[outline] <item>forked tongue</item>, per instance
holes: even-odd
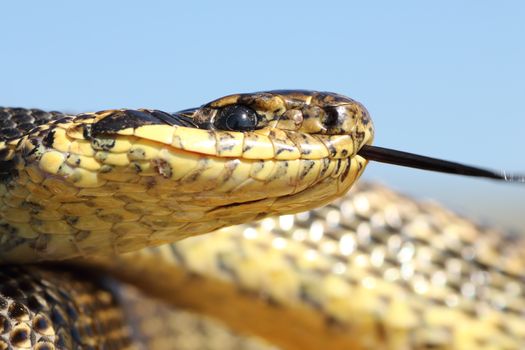
[[[386,148],[368,145],[365,145],[359,150],[358,154],[369,160],[407,167],[416,168],[431,171],[477,177],[481,177],[517,183],[525,183],[525,175],[511,174],[504,171],[500,172],[495,171],[444,160]]]

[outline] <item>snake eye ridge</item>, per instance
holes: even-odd
[[[256,129],[259,119],[257,112],[247,106],[241,105],[232,105],[219,110],[214,122],[214,126],[219,130],[236,131],[251,131]]]

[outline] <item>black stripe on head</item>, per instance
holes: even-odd
[[[156,110],[151,112],[153,116],[157,118],[165,123],[169,125],[174,125],[178,126],[191,127],[198,128],[197,124],[189,117],[178,113],[172,114]]]
[[[137,128],[146,125],[161,125],[163,124],[175,126],[196,127],[196,125],[190,120],[192,119],[176,114],[170,114],[156,110],[151,111],[141,110],[122,110],[120,111],[116,111],[93,124],[91,130],[91,135],[105,135],[117,133],[119,131],[129,128]]]
[[[123,110],[121,111],[116,111],[93,124],[91,131],[92,135],[114,134],[119,131],[129,128],[135,128],[146,125],[159,124],[164,124],[164,122],[148,113],[135,110]]]

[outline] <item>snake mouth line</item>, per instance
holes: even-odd
[[[343,158],[354,155],[360,144],[367,141],[350,134],[342,135],[331,135],[311,134],[274,128],[265,128],[248,132],[242,132],[211,130],[205,130],[180,126],[154,125],[146,125],[134,130],[133,135],[141,139],[160,143],[176,149],[205,155],[229,158],[239,158],[259,160],[273,159],[279,160],[338,158]],[[126,133],[117,132],[117,134],[126,135]]]
[[[289,186],[287,193],[283,192],[273,196],[268,196],[268,192],[262,193],[262,198],[251,200],[236,202],[214,208],[209,213],[237,210],[244,215],[251,212],[257,216],[253,220],[261,219],[270,215],[276,215],[284,210],[289,213],[294,213],[299,211],[303,211],[305,207],[310,208],[310,206],[304,206],[314,197],[319,198],[319,203],[328,203],[334,198],[340,195],[348,190],[350,184],[356,181],[364,169],[367,160],[359,156],[353,159],[349,158],[345,160],[344,165],[342,160],[332,161],[336,164],[334,171],[326,176],[320,176],[312,182],[304,182]],[[232,192],[242,190],[242,184]],[[318,205],[311,204],[312,208]],[[249,210],[253,207],[253,211]]]
[[[243,198],[249,195],[267,198],[272,194],[287,195],[299,192],[326,179],[342,177],[342,181],[346,179],[354,163],[364,164],[366,161],[360,156],[356,156],[341,158],[304,159],[300,158],[289,160],[267,159],[253,159],[212,156],[196,152],[169,147],[160,149],[157,155],[150,160],[155,172],[168,181],[173,181],[180,191],[194,194],[195,199],[211,195],[207,191],[230,194],[237,193]],[[143,162],[133,164],[136,168],[147,165],[139,170],[141,175],[150,175],[147,168],[149,164]]]
[[[354,135],[318,135],[267,128],[250,132],[232,132],[203,130],[186,127],[163,125],[147,125],[132,129],[119,130],[110,135],[91,134],[86,139],[86,132],[74,127],[63,127],[58,125],[48,130],[41,145],[36,146],[26,141],[26,153],[38,156],[40,168],[47,173],[66,177],[80,187],[96,187],[102,185],[104,181],[96,181],[96,178],[103,178],[117,168],[132,166],[137,171],[147,175],[153,160],[161,175],[178,180],[195,168],[206,170],[208,163],[229,162],[227,169],[236,166],[232,161],[237,159],[258,164],[255,170],[259,173],[256,178],[261,179],[263,175],[268,176],[268,168],[261,165],[265,163],[272,165],[282,161],[289,161],[282,164],[303,163],[303,168],[313,168],[313,162],[350,158],[355,155],[355,150],[361,141],[355,139]]]
[[[189,193],[195,203],[209,203],[213,200],[216,206],[236,202],[244,202],[259,198],[286,196],[297,193],[326,179],[342,176],[342,181],[364,168],[365,160],[355,161],[356,138],[352,135],[313,135],[276,129],[263,129],[252,132],[230,132],[202,130],[179,126],[159,125],[149,125],[118,130],[109,135],[89,133],[69,124],[65,126],[59,124],[47,130],[42,142],[36,146],[27,141],[27,154],[34,156],[44,177],[50,175],[66,179],[78,188],[104,188],[109,190],[129,188],[133,191],[147,191],[154,186],[179,194]],[[128,185],[120,183],[124,179],[129,180]],[[348,189],[351,184],[347,183],[343,188]],[[28,176],[35,176],[31,170]],[[354,163],[360,164],[358,170]]]

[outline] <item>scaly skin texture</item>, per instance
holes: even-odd
[[[225,349],[232,350],[278,350],[275,346],[253,336],[242,335],[235,331],[219,320],[210,318],[205,315],[176,307],[168,303],[151,297],[134,287],[122,283],[118,293],[125,307],[124,312],[129,322],[137,344],[148,350],[164,350],[168,349],[185,350],[221,350]]]
[[[133,336],[122,311],[111,291],[100,278],[88,278],[89,274],[84,273],[79,276],[77,272],[60,271],[51,268],[3,266],[0,272],[0,349],[33,349],[42,350],[65,349],[92,349],[97,348],[120,349],[139,349],[133,342]]]
[[[68,116],[21,109],[0,109],[5,118],[0,128],[0,160],[4,167],[0,182],[0,262],[22,262],[62,259],[83,256],[118,254],[181,239],[186,237],[209,232],[221,227],[256,220],[268,215],[298,212],[327,203],[346,192],[364,170],[367,161],[356,154],[362,145],[371,142],[373,133],[372,124],[366,111],[359,103],[342,96],[328,93],[281,91],[229,96],[212,102],[190,112],[171,114],[150,110],[114,110]],[[227,108],[239,104],[257,113],[257,124],[250,131],[220,130],[216,126]],[[28,125],[40,125],[32,129]]]
[[[71,116],[34,110],[0,109],[0,261],[9,263],[84,257],[76,262],[92,271],[103,271],[131,282],[166,301],[221,319],[236,331],[255,334],[287,349],[522,349],[525,345],[523,273],[523,242],[477,226],[437,206],[420,204],[381,188],[365,186],[335,205],[306,214],[290,215],[220,230],[209,235],[111,259],[94,257],[139,249],[282,213],[294,213],[326,203],[345,193],[362,172],[367,161],[356,154],[361,146],[371,142],[373,130],[366,110],[353,100],[334,94],[299,91],[279,91],[228,96],[198,108],[173,114],[149,110],[115,110]],[[114,344],[116,349],[137,346],[136,340],[156,341],[149,320],[144,320],[135,330],[144,332],[142,337],[124,324],[125,314],[116,306],[126,298],[99,278],[89,279],[81,272],[69,274],[40,267],[4,268],[0,279],[1,345],[5,348],[82,348]],[[238,123],[225,117],[227,111],[240,106],[249,109],[255,123],[250,130],[222,130]],[[67,322],[57,310],[67,306]],[[164,348],[176,347],[166,341]]]
[[[260,222],[227,228],[215,233],[124,256],[110,267],[112,272],[157,296],[183,307],[218,318],[240,332],[257,335],[286,349],[496,349],[524,349],[525,343],[523,264],[525,257],[524,241],[487,228],[480,227],[434,203],[420,203],[379,186],[359,185],[344,198],[323,208],[304,213],[264,219]]]
[[[91,294],[101,287],[106,300],[116,300],[122,304],[123,311],[106,302],[100,312],[92,312],[82,317],[89,324],[101,324],[100,318],[124,312],[127,323],[119,322],[113,332],[131,335],[135,346],[151,349],[189,349],[242,347],[261,348],[263,344],[231,339],[231,332],[209,321],[197,321],[194,315],[176,313],[169,304],[221,320],[234,331],[258,336],[283,349],[462,349],[522,349],[525,345],[523,278],[524,242],[487,228],[480,227],[433,203],[420,203],[376,185],[358,185],[344,198],[326,207],[301,214],[265,219],[261,222],[226,228],[208,235],[188,239],[170,246],[164,246],[122,256],[117,260],[103,260],[88,266],[88,270],[107,273],[138,286],[151,299],[128,292],[129,287],[116,289],[117,297],[109,298],[107,285],[89,279],[82,273],[76,273],[76,284],[68,283],[63,272],[51,271],[35,273],[18,268],[9,279],[0,278],[0,294],[30,310],[27,297],[20,298],[4,285],[37,278],[34,283],[52,288],[60,284],[60,295],[70,295],[68,300],[92,300]],[[53,334],[64,327],[49,312],[43,309],[40,313],[50,319]],[[93,343],[92,334],[83,332],[78,343]],[[10,333],[2,332],[2,340],[9,341]],[[128,324],[125,333],[118,330],[122,324]],[[152,300],[152,296],[164,300],[159,303]],[[77,261],[85,269],[87,261]],[[53,299],[51,305],[62,305]],[[18,321],[8,318],[10,325]],[[27,327],[36,327],[30,320]]]

